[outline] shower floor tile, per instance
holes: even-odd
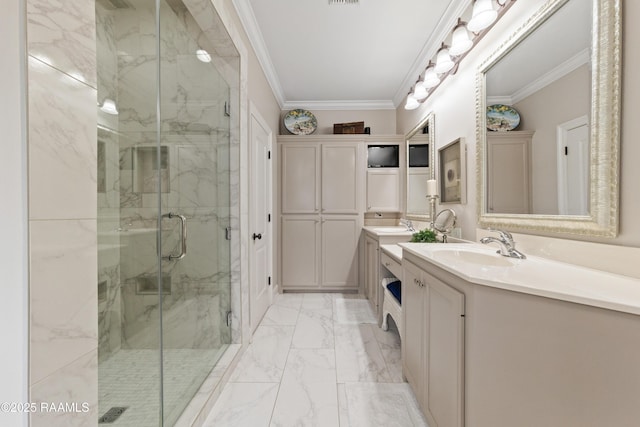
[[[159,417],[160,360],[158,350],[148,349],[137,349],[133,350],[120,350],[99,365],[99,417],[113,407],[127,407],[123,414],[113,423],[101,425],[119,427],[136,427],[157,426]],[[226,347],[219,349],[170,349],[164,351],[164,416],[167,421],[166,425],[172,425],[179,416],[184,406],[189,402],[213,367]]]

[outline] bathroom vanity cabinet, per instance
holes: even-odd
[[[465,298],[462,292],[446,284],[403,256],[403,309],[405,338],[402,342],[403,372],[412,389],[430,425],[458,427],[464,425],[463,415],[464,381],[464,334]]]
[[[411,239],[412,233],[403,229],[403,227],[398,227],[398,232],[376,232],[376,227],[372,226],[363,227],[362,240],[362,245],[364,256],[364,271],[363,292],[368,299],[378,318],[378,324],[380,324],[382,319],[382,297],[381,280],[386,277],[396,277],[401,280],[401,274],[395,274],[391,268],[384,268],[389,271],[381,270],[381,260],[383,256],[381,253],[380,246],[386,244],[393,244],[401,242],[407,242]]]
[[[614,299],[606,290],[623,289],[627,297],[620,300],[629,302],[638,298],[633,279],[585,269],[581,271],[566,289],[579,289],[590,276],[602,279],[604,293],[588,292],[590,303],[575,303],[569,291],[558,297],[538,295],[534,292],[547,292],[545,288],[511,288],[503,282],[505,275],[496,276],[494,284],[476,283],[473,278],[453,273],[454,267],[443,268],[408,247],[415,244],[401,244],[403,248],[403,310],[405,322],[405,338],[402,343],[403,373],[414,391],[430,426],[453,426],[484,427],[529,425],[542,426],[636,426],[640,417],[640,317],[639,313],[614,310],[590,304],[608,304]],[[558,262],[545,269],[530,266],[537,261],[527,258],[521,266],[538,272],[535,277],[546,284],[571,273],[571,268]],[[498,268],[485,265],[479,272]]]

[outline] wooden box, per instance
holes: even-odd
[[[364,122],[353,122],[349,123],[339,123],[333,125],[333,134],[364,134]]]

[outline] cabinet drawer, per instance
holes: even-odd
[[[387,253],[382,252],[380,257],[381,265],[389,270],[396,278],[401,279],[402,277],[402,267],[400,263],[386,254]]]

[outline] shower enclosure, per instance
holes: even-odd
[[[232,341],[230,322],[233,253],[231,243],[231,227],[235,198],[230,190],[239,167],[232,164],[232,135],[237,134],[238,120],[230,106],[238,105],[239,57],[209,0],[96,0],[98,83],[98,211],[99,415],[99,422],[115,426],[173,426]]]

